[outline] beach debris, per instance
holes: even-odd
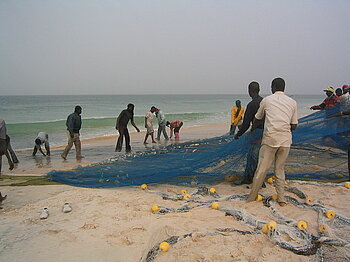
[[[153,213],[154,212],[158,212],[159,211],[159,207],[157,205],[153,205],[151,209]]]
[[[216,209],[217,209],[221,206],[220,205],[218,202],[213,202],[211,206],[211,208]]]
[[[65,213],[68,213],[72,211],[72,208],[68,202],[66,202],[63,206],[62,210],[64,214]]]
[[[142,187],[140,188],[144,190],[147,189],[148,185],[147,187],[147,184],[143,184],[139,187]]]
[[[162,242],[159,246],[160,250],[164,252],[167,252],[170,246],[169,243],[164,241],[165,242]]]
[[[328,210],[325,212],[325,216],[329,219],[334,219],[334,218],[336,215],[334,211],[332,210]]]
[[[49,215],[49,211],[48,208],[45,207],[42,211],[40,215],[40,219],[42,220],[47,219]]]
[[[344,185],[345,188],[350,189],[350,182],[346,182]]]
[[[308,226],[307,222],[303,221],[299,221],[297,225],[298,229],[299,229],[303,231],[307,229],[308,227]]]
[[[258,202],[263,200],[263,198],[259,193],[256,198],[256,202],[257,200]]]

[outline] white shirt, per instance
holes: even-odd
[[[35,140],[38,139],[42,142],[40,143],[43,144],[48,142],[48,134],[44,132],[39,132]]]
[[[271,95],[266,97],[261,101],[260,106],[254,118],[261,120],[265,117],[264,130],[263,136],[262,143],[263,144],[273,147],[289,147],[292,143],[291,124],[298,124],[297,115],[297,105],[296,101],[286,95],[281,91],[277,91]]]
[[[147,111],[145,118],[147,119],[146,122],[147,127],[152,127],[153,125],[153,121],[154,115],[153,113],[149,111],[148,113]]]
[[[350,97],[349,92],[346,93],[341,96],[340,102],[342,107],[342,110],[346,110],[350,109]]]

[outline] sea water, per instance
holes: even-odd
[[[7,126],[7,132],[10,136],[14,148],[19,149],[31,148],[38,132],[48,132],[51,146],[66,144],[66,129],[65,124],[67,116],[74,111],[75,104],[83,107],[82,117],[83,121],[81,132],[82,138],[89,138],[116,134],[115,126],[116,118],[129,102],[135,104],[135,124],[144,131],[144,117],[153,105],[162,110],[165,114],[167,120],[182,120],[185,126],[194,126],[227,122],[229,127],[231,109],[236,100],[241,100],[243,106],[247,105],[251,99],[248,95],[237,95],[230,94],[226,95],[88,95],[66,96],[0,96],[0,118],[5,119]],[[312,113],[310,106],[321,103],[325,97],[319,95],[292,95],[291,97],[298,102],[298,117]],[[132,125],[128,130],[135,131]],[[155,127],[157,126],[155,118]]]

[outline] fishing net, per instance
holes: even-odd
[[[252,134],[247,133],[238,140],[234,140],[232,136],[225,136],[191,142],[170,145],[163,148],[123,155],[100,163],[85,167],[79,167],[70,171],[52,171],[47,175],[54,181],[75,186],[101,188],[128,186],[144,184],[165,183],[181,185],[186,184],[203,184],[220,182],[225,180],[232,181],[241,177],[248,170],[254,170],[256,162],[246,159],[251,157],[251,152],[259,149],[258,142],[262,135],[262,130],[257,130]],[[349,143],[350,119],[346,117],[327,118],[327,116],[339,112],[340,107],[335,107],[331,109],[316,112],[299,120],[298,128],[293,133],[293,144],[286,165],[286,179],[291,179],[336,182],[346,181],[348,177],[347,160],[347,150]],[[272,167],[268,175],[273,173]]]

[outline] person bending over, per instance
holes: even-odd
[[[49,139],[48,134],[44,132],[39,132],[35,140],[35,144],[32,155],[35,156],[38,150],[44,155],[42,156],[46,156],[41,147],[44,144],[46,151],[47,156],[50,156],[50,152]]]
[[[179,120],[175,120],[171,122],[167,121],[166,123],[166,127],[167,125],[170,129],[170,138],[172,138],[173,134],[173,132],[176,140],[179,139],[179,132],[182,126],[183,126],[183,122]]]

